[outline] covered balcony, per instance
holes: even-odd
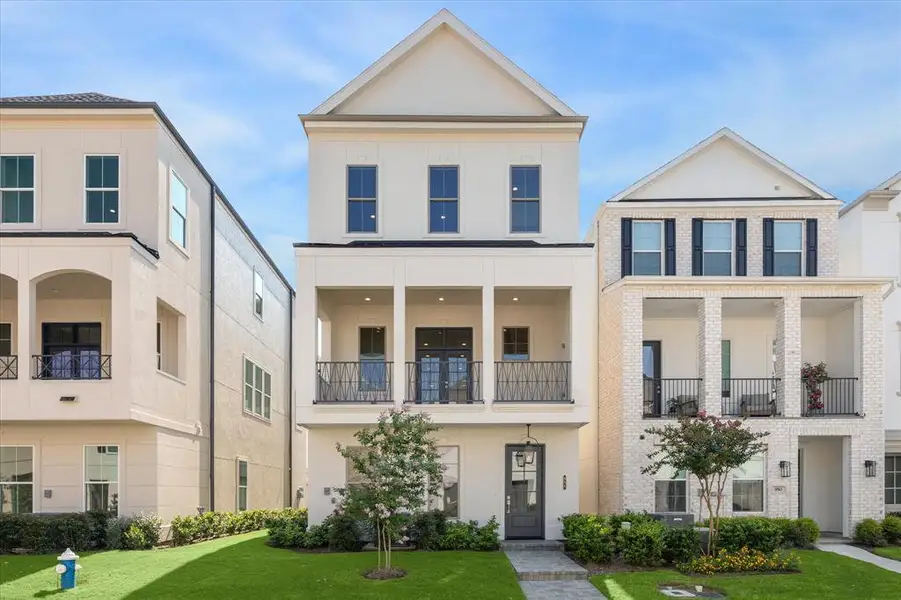
[[[699,412],[703,390],[698,363],[698,320],[701,303],[698,299],[669,298],[645,298],[643,302],[642,379],[643,408],[642,415],[646,418],[693,416]]]
[[[6,275],[0,274],[0,380],[17,379],[19,370],[19,357],[14,341],[14,334],[17,322],[17,312],[16,308],[18,291],[18,285],[16,280]]]
[[[861,415],[859,392],[859,337],[854,323],[859,322],[858,300],[853,298],[801,299],[802,345],[802,371],[799,375],[802,417],[848,416]]]
[[[781,300],[774,298],[726,298],[722,300],[721,359],[721,414],[725,416],[744,417],[770,417],[783,414],[784,407],[783,388],[777,344],[777,310]]]

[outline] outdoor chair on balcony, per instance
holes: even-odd
[[[743,394],[740,399],[740,414],[745,417],[765,417],[777,415],[777,408],[775,399],[769,394]]]
[[[699,409],[698,397],[694,395],[679,395],[668,400],[668,411],[671,416],[681,417],[682,416],[696,416]]]

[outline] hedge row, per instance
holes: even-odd
[[[173,518],[170,527],[170,538],[175,546],[185,545],[219,537],[260,530],[268,527],[278,519],[301,519],[306,522],[306,509],[286,509],[280,510],[259,509],[237,512],[224,512],[210,511],[195,515]]]
[[[855,528],[854,540],[858,543],[869,546],[878,547],[888,545],[901,544],[901,517],[894,514],[888,514],[881,522],[874,519],[865,519],[859,522]]]

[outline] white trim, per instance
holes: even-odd
[[[260,272],[255,268],[253,268],[252,299],[252,312],[260,321],[264,321],[265,307],[264,309],[265,287],[265,282]],[[257,312],[256,307],[257,294],[256,287],[257,280],[259,280],[261,288],[260,293],[260,312]]]
[[[653,476],[654,488],[654,496],[653,500],[655,513],[664,513],[671,512],[680,513],[691,512],[691,499],[688,473],[686,471],[683,477],[675,477],[665,478],[659,477],[660,473],[659,471]],[[658,510],[657,504],[657,499],[656,482],[684,482],[685,488],[684,492],[685,502],[685,510],[681,511],[674,511]],[[679,476],[679,470],[674,474]]]
[[[768,491],[768,454],[767,450],[765,450],[748,461],[754,460],[757,456],[761,456],[762,468],[762,477],[758,478],[736,478],[734,469],[730,474],[731,484],[731,490],[730,497],[731,503],[734,507],[735,490],[734,486],[736,481],[748,481],[753,482],[760,481],[762,485],[762,501],[761,510],[738,510],[732,509],[732,513],[747,516],[761,515],[767,513]]]
[[[33,195],[32,222],[12,222],[6,223],[2,222],[2,214],[0,214],[0,227],[7,229],[21,229],[40,228],[38,191],[39,185],[38,170],[38,155],[35,153],[7,153],[0,154],[0,158],[21,157],[30,157],[33,159],[32,188],[17,187],[13,188],[0,188],[0,191],[31,191]],[[0,213],[2,213],[2,207],[0,207]]]
[[[189,223],[190,201],[190,189],[186,182],[178,175],[174,168],[169,167],[169,177],[167,183],[167,228],[166,237],[174,246],[188,256]],[[185,190],[185,212],[184,216],[173,204],[172,199],[172,179],[173,177],[179,181]],[[172,238],[172,214],[174,210],[184,221],[184,244]]]
[[[461,476],[462,478],[462,450],[460,444],[445,444],[443,445],[439,443],[437,446],[439,452],[443,449],[449,449],[456,448],[457,453],[456,470],[457,498],[457,515],[452,517],[448,516],[447,519],[460,520],[463,513],[462,508],[462,494],[460,493],[462,489]],[[433,497],[429,495],[427,490],[426,492],[425,506],[426,510],[433,510],[432,501]],[[442,493],[442,510],[446,509]],[[441,459],[444,455],[443,453],[439,458],[439,464],[445,464]],[[442,487],[444,482],[442,477]]]
[[[761,160],[771,167],[782,173],[823,199],[836,199],[833,195],[818,186],[748,141],[727,127],[724,127],[678,156],[672,159],[654,171],[611,198],[606,202],[617,202],[631,195],[665,173],[673,169],[699,153],[707,147],[721,139],[729,139]]]
[[[81,497],[81,504],[83,513],[87,511],[87,485],[90,483],[97,484],[108,483],[114,483],[108,480],[93,482],[87,482],[87,460],[86,449],[89,447],[117,447],[117,456],[116,483],[117,509],[117,516],[121,516],[122,499],[124,495],[121,487],[122,458],[123,456],[122,449],[124,444],[114,443],[97,443],[93,444],[83,444],[82,458]]]
[[[633,218],[630,226],[632,227],[631,236],[632,242],[631,246],[632,264],[632,274],[635,274],[635,263],[634,258],[637,253],[646,254],[659,254],[660,273],[656,275],[636,275],[642,277],[657,277],[666,275],[665,254],[666,247],[665,232],[665,219],[657,219],[651,218],[647,219],[641,218]],[[642,250],[635,250],[635,225],[638,223],[657,223],[660,227],[660,251]]]
[[[355,238],[361,237],[366,238],[378,238],[382,237],[382,208],[380,200],[381,192],[381,164],[377,161],[369,163],[347,163],[344,170],[345,178],[344,227],[344,237]],[[349,170],[353,167],[375,167],[375,172],[376,182],[375,191],[376,195],[374,199],[376,206],[375,218],[376,222],[376,226],[375,231],[350,231],[349,222],[349,208],[351,200],[349,193]],[[367,202],[374,200],[369,198],[357,198],[353,200]]]
[[[346,102],[369,83],[384,73],[426,40],[433,33],[441,27],[445,26],[468,42],[481,54],[490,60],[508,75],[525,87],[551,109],[561,116],[578,116],[574,111],[471,29],[447,9],[442,9],[342,88],[313,110],[310,115],[324,115],[334,112],[342,104]]]
[[[271,422],[273,392],[272,394],[273,380],[272,373],[245,353],[242,356],[241,370],[242,374],[241,401],[242,410],[244,414],[258,418],[267,423]],[[255,367],[253,380],[250,384],[253,393],[251,399],[252,402],[250,411],[246,408],[244,395],[248,384],[246,380],[246,362],[250,362]],[[265,374],[269,374],[270,382],[269,403],[269,417],[264,416],[264,409],[266,397],[264,384],[265,378]],[[261,413],[256,413],[253,409],[253,401],[257,390],[261,392]],[[256,368],[258,368],[264,373],[263,380],[260,382],[261,388],[255,388],[256,380]]]
[[[121,152],[117,153],[87,153],[83,154],[82,168],[83,181],[82,208],[83,224],[88,227],[97,228],[109,227],[115,225],[124,225],[122,216],[123,212],[123,166],[124,160]],[[118,186],[115,188],[88,188],[87,183],[87,159],[92,158],[98,158],[117,157],[117,174]],[[114,222],[92,222],[88,221],[88,214],[87,197],[88,191],[98,191],[103,192],[110,191],[114,191],[118,193],[117,204],[117,220]]]
[[[806,244],[807,240],[806,223],[803,219],[783,219],[773,218],[773,250],[774,260],[772,277],[802,277],[806,276]],[[776,225],[780,223],[794,223],[800,226],[801,231],[800,242],[800,249],[796,252],[800,254],[800,273],[797,275],[775,275],[775,254],[794,254],[795,250],[776,250]]]
[[[32,500],[31,513],[41,512],[36,509],[36,501],[40,498],[35,494],[35,490],[38,486],[37,467],[38,465],[36,456],[35,445],[31,444],[0,444],[0,449],[5,448],[30,448],[32,452],[32,480],[30,484],[32,487]],[[2,481],[0,485],[27,485],[23,482],[10,482]],[[8,513],[11,514],[24,514],[22,513]],[[8,514],[6,513],[0,513],[1,514]]]

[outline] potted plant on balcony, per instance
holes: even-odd
[[[816,365],[812,365],[808,362],[805,362],[801,370],[801,378],[806,390],[807,398],[807,413],[821,413],[824,407],[822,396],[821,384],[828,379],[828,375],[825,362],[821,362]]]

